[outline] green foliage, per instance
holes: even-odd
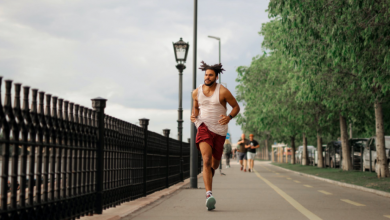
[[[305,133],[308,138],[308,144],[315,145],[316,132],[322,133],[324,143],[337,138],[340,132],[338,118],[340,114],[348,118],[349,123],[353,123],[354,136],[367,137],[375,135],[375,121],[373,103],[377,100],[383,101],[383,112],[390,108],[388,100],[390,87],[390,9],[390,1],[386,0],[369,1],[365,0],[319,0],[313,1],[291,0],[270,0],[268,11],[271,21],[262,25],[262,30],[258,33],[264,36],[263,49],[268,52],[261,56],[254,57],[249,67],[242,66],[237,68],[238,76],[236,81],[240,84],[236,87],[239,101],[245,102],[245,112],[239,115],[237,122],[246,131],[252,132],[264,138],[266,134],[271,136],[275,140],[289,143],[291,137],[295,137],[299,144],[301,134]],[[390,134],[390,116],[384,115],[385,134]]]

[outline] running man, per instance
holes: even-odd
[[[239,113],[240,108],[236,100],[227,88],[217,83],[218,75],[224,71],[221,64],[210,66],[202,61],[201,70],[205,72],[204,79],[204,83],[192,92],[193,106],[191,117],[191,121],[196,124],[197,129],[196,144],[202,155],[203,161],[203,176],[206,192],[206,206],[209,211],[215,209],[216,201],[212,194],[212,182],[215,171],[219,166],[223,151],[223,147],[228,129],[228,122]],[[227,116],[227,103],[232,107],[232,111]]]
[[[253,172],[254,162],[255,157],[256,153],[256,149],[259,148],[259,144],[255,139],[254,141],[254,136],[255,135],[251,134],[249,136],[249,145],[244,146],[247,148],[247,155],[248,163],[249,169],[248,167],[248,172]]]

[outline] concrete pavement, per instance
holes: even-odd
[[[145,219],[168,220],[183,219],[187,220],[198,219],[244,220],[249,219],[330,219],[334,220],[361,219],[390,219],[390,198],[383,197],[369,193],[342,187],[282,170],[265,162],[256,162],[255,167],[256,173],[240,172],[238,163],[232,162],[232,168],[222,170],[227,175],[221,176],[217,171],[214,181],[213,194],[217,201],[215,210],[207,211],[205,205],[205,192],[202,178],[198,178],[198,186],[203,189],[190,189],[186,187],[175,192],[122,219]]]

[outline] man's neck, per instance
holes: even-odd
[[[212,84],[214,85],[208,86],[205,84],[204,85],[204,89],[214,91],[217,85],[216,81],[215,83]]]

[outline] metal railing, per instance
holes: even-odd
[[[99,98],[92,100],[93,110],[50,95],[32,88],[31,100],[30,104],[30,90],[28,86],[23,87],[23,101],[21,97],[21,84],[15,83],[15,90],[13,105],[11,104],[12,94],[12,80],[6,80],[4,105],[0,102],[0,164],[1,168],[0,183],[0,219],[74,219],[84,215],[101,214],[103,210],[147,195],[161,189],[166,188],[189,177],[189,157],[190,147],[189,143],[180,142],[169,137],[169,129],[164,130],[164,136],[148,130],[148,119],[140,119],[141,127],[104,114],[106,100]],[[203,166],[199,162],[199,174]],[[0,76],[0,90],[2,80]]]

